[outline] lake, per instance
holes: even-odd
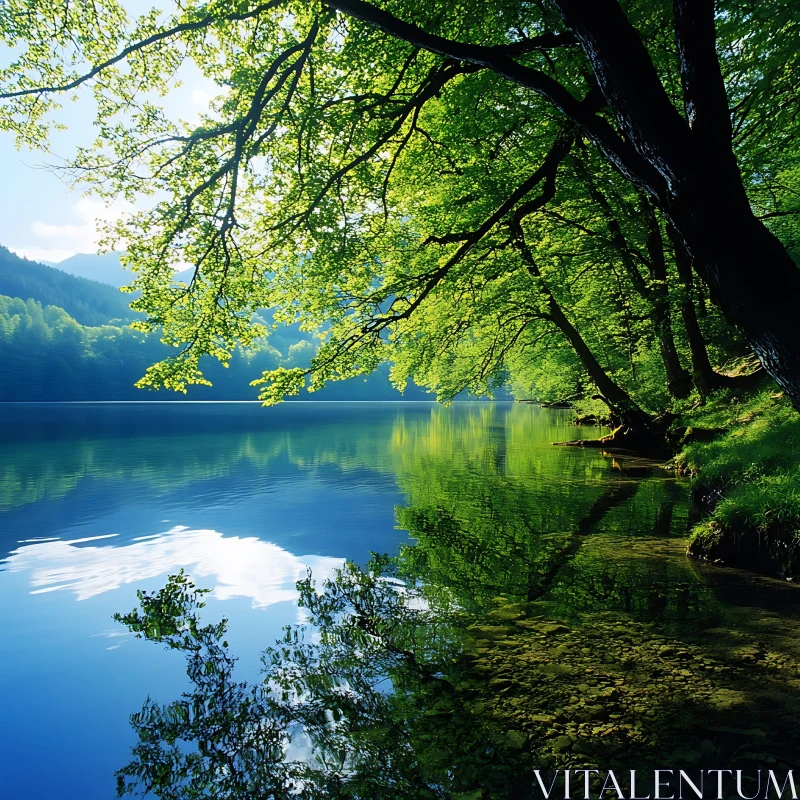
[[[336,648],[318,651],[342,669],[340,685],[356,686],[364,667],[352,661],[372,647],[382,688],[357,728],[373,730],[368,740],[348,733],[345,775],[360,774],[373,797],[527,797],[532,767],[565,768],[577,765],[753,768],[790,766],[800,744],[800,598],[795,587],[777,580],[690,561],[684,555],[690,513],[687,483],[659,465],[589,449],[553,447],[552,442],[593,435],[594,430],[571,426],[569,413],[513,403],[314,403],[287,403],[271,410],[244,403],[7,405],[0,407],[0,678],[3,687],[0,798],[114,798],[116,770],[128,763],[137,737],[128,719],[148,698],[168,704],[189,688],[181,653],[135,637],[111,616],[135,608],[137,589],[156,590],[182,568],[208,594],[202,620],[230,620],[226,638],[242,679],[258,679],[261,651],[282,636],[282,628],[306,622],[295,584],[310,572],[319,588],[349,561],[365,570],[373,553],[396,557],[384,580],[342,588],[350,609],[327,623]],[[392,619],[377,622],[393,585],[404,585]],[[370,634],[356,647],[340,633],[350,618]],[[358,604],[375,601],[369,615]]]

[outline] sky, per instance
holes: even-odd
[[[0,174],[4,179],[4,200],[0,222],[0,244],[29,259],[57,263],[77,253],[92,253],[98,250],[97,220],[117,217],[123,208],[120,204],[108,208],[96,198],[85,197],[64,183],[61,177],[46,166],[53,158],[42,152],[17,151],[12,134],[0,131]],[[91,99],[65,103],[55,118],[67,126],[67,130],[53,135],[51,145],[53,155],[66,158],[72,154],[76,145],[89,145],[95,138],[92,113],[93,105]],[[182,69],[179,76],[182,85],[169,96],[169,108],[176,117],[189,121],[207,109],[213,89],[194,66],[190,65]],[[0,50],[0,63],[7,63],[10,53]]]

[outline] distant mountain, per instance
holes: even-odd
[[[74,276],[56,268],[22,258],[0,245],[0,295],[28,300],[32,299],[44,306],[56,306],[64,310],[81,325],[96,326],[115,319],[128,321],[136,316],[129,308],[130,297],[122,293],[114,286]]]
[[[132,272],[123,268],[120,262],[121,253],[115,252],[100,254],[89,254],[79,253],[58,263],[57,268],[72,275],[112,285],[118,288],[130,284],[134,277]]]
[[[42,262],[73,275],[108,284],[117,287],[128,286],[135,278],[133,271],[123,268],[120,262],[121,252],[110,252],[102,254],[79,253],[56,264],[49,262]],[[186,268],[188,269],[174,273],[176,281],[184,281],[188,283],[194,275],[194,268]]]

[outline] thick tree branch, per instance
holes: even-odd
[[[704,147],[712,146],[716,149],[730,142],[732,135],[731,123],[727,97],[715,45],[715,23],[714,14],[715,0],[674,0],[675,39],[678,52],[686,115],[691,130]]]
[[[574,140],[574,136],[566,134],[558,138],[539,170],[543,184],[540,194],[536,197],[521,204],[515,211],[513,217],[514,221],[518,223],[525,217],[540,210],[556,195],[556,179],[558,168],[568,154]]]
[[[554,180],[557,167],[568,153],[574,139],[574,133],[566,132],[559,135],[541,166],[525,181],[475,230],[467,235],[462,244],[450,259],[432,274],[421,291],[403,312],[379,320],[383,328],[391,322],[407,319],[451,269],[463,260],[478,242],[482,239],[515,208],[520,201],[541,182],[545,182],[544,194],[548,192],[547,184]]]
[[[429,236],[425,243],[445,244],[463,242],[462,247],[454,254],[461,259],[484,236],[513,209],[513,218],[518,221],[539,209],[555,195],[555,180],[558,168],[569,152],[574,141],[574,133],[566,131],[559,135],[539,168],[509,196],[477,230],[466,232],[455,232],[439,236]],[[518,202],[540,183],[544,184],[540,195],[517,206]],[[458,255],[464,249],[463,256]]]
[[[683,367],[675,343],[672,322],[667,269],[664,250],[664,243],[659,222],[653,205],[647,197],[642,196],[640,206],[647,233],[646,245],[648,254],[648,264],[652,281],[650,295],[650,299],[653,311],[652,320],[658,339],[667,378],[667,384],[670,394],[675,397],[685,397],[691,390],[692,380],[690,375]]]
[[[683,179],[689,167],[689,130],[686,122],[671,103],[644,43],[616,0],[553,0],[565,24],[578,38],[591,64],[600,87],[626,139],[633,143],[638,153],[660,173],[667,185],[657,180],[645,188],[658,198],[665,187],[671,187]]]
[[[327,6],[383,30],[392,36],[452,59],[487,68],[513,82],[530,89],[546,98],[571,119],[583,127],[588,135],[620,171],[638,184],[657,194],[664,191],[658,174],[642,155],[603,118],[596,114],[597,108],[574,97],[568,89],[544,72],[515,61],[515,57],[534,50],[571,45],[578,41],[572,32],[551,32],[505,45],[488,46],[457,42],[425,31],[416,24],[406,22],[363,0],[331,0]],[[255,18],[269,10],[280,7],[284,0],[272,0],[246,12],[206,16],[198,20],[179,24],[129,45],[111,58],[91,68],[88,72],[62,84],[38,87],[0,94],[0,99],[10,99],[26,95],[42,95],[74,89],[130,56],[166,39],[207,28],[220,21],[239,21]]]
[[[583,366],[609,406],[629,427],[646,429],[649,424],[649,418],[632,399],[603,369],[579,332],[565,314],[543,277],[525,236],[521,223],[517,219],[512,219],[510,225],[514,245],[520,255],[526,270],[543,296],[547,304],[549,318],[571,345]]]
[[[441,267],[426,275],[417,294],[412,299],[398,295],[389,307],[388,312],[374,317],[337,343],[330,354],[326,353],[323,362],[314,363],[303,374],[307,375],[333,364],[342,356],[351,351],[365,341],[375,341],[391,325],[410,318],[416,310],[452,269],[462,262],[478,243],[497,225],[508,217],[522,199],[540,183],[551,179],[561,161],[567,156],[574,140],[574,132],[566,131],[558,136],[541,166],[527,179],[514,190],[476,230],[463,234],[458,234],[455,240],[463,243]],[[394,307],[401,302],[406,303],[406,308],[394,312]],[[399,289],[395,288],[390,294],[397,294]],[[380,305],[380,299],[376,298],[374,302]]]
[[[501,76],[546,98],[571,119],[585,129],[587,134],[593,141],[625,175],[652,192],[663,193],[665,186],[655,169],[604,119],[596,114],[596,107],[574,97],[568,89],[542,71],[516,62],[503,45],[496,47],[457,42],[426,31],[415,24],[401,20],[390,13],[362,0],[330,0],[328,5],[346,15],[359,19],[384,31],[391,36],[407,41],[419,47],[444,56],[488,68]]]
[[[494,46],[498,51],[513,57],[537,50],[545,50],[562,47],[577,46],[578,44],[577,40],[571,32],[567,31],[563,32],[549,32],[506,45],[498,45]]]
[[[774,211],[765,213],[757,216],[757,218],[761,220],[779,217],[798,215],[800,215],[800,209],[796,210],[790,210]]]
[[[728,185],[730,190],[741,195],[741,176],[732,148],[733,131],[727,95],[716,49],[715,0],[674,0],[673,6],[676,44],[678,53],[686,116],[696,145],[704,162],[715,167],[715,178]]]

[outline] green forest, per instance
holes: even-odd
[[[96,326],[115,321],[121,324],[132,320],[137,316],[130,308],[130,299],[113,286],[75,276],[61,270],[21,258],[0,245],[0,294],[6,297],[34,300],[43,306],[53,306],[61,309],[79,324],[85,326]]]
[[[81,325],[62,308],[52,305],[44,306],[37,300],[0,296],[0,373],[2,377],[1,401],[45,401],[128,400],[147,399],[147,394],[135,388],[134,384],[154,360],[164,357],[165,349],[157,338],[132,330],[120,320],[89,326]],[[228,376],[219,375],[219,388],[210,399],[246,399],[253,368],[276,368],[282,364],[296,364],[295,358],[307,350],[300,343],[288,347],[286,357],[273,347],[266,344],[232,360]],[[197,399],[209,399],[209,392],[198,386]],[[212,374],[215,379],[223,368],[213,369]]]
[[[130,322],[141,316],[129,308],[131,296],[108,284],[71,275],[56,268],[28,261],[0,246],[0,402],[107,401],[158,399],[185,399],[183,394],[146,392],[134,386],[151,364],[166,357],[169,352],[156,336],[131,329]],[[239,348],[227,366],[208,358],[204,360],[210,385],[194,386],[190,400],[256,400],[257,392],[249,383],[265,370],[302,367],[310,362],[318,341],[308,333],[284,326],[268,339],[254,341],[247,349]],[[403,398],[389,383],[386,370],[340,386],[322,395],[312,395],[309,399],[338,400],[364,399],[387,400]],[[414,386],[407,399],[425,399],[425,394]],[[262,312],[262,320],[271,316]]]

